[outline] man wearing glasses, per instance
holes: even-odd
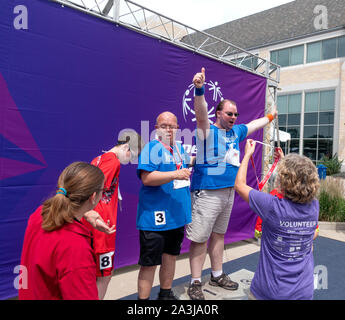
[[[201,275],[207,252],[207,244],[209,239],[208,249],[212,269],[210,285],[221,287],[228,290],[238,290],[238,284],[230,279],[222,270],[224,243],[224,235],[227,230],[234,199],[234,183],[240,163],[239,143],[252,133],[262,128],[269,123],[278,115],[275,106],[272,113],[246,124],[235,124],[239,115],[235,101],[226,99],[220,102],[216,109],[216,121],[214,125],[209,125],[207,105],[204,95],[205,71],[203,67],[200,73],[195,74],[193,81],[195,88],[194,106],[197,123],[197,155],[191,187],[192,195],[192,223],[187,226],[186,231],[187,238],[191,240],[190,251],[191,282],[187,293],[192,300],[205,300],[202,290]]]
[[[157,139],[150,141],[143,149],[138,162],[137,174],[143,183],[140,190],[136,224],[140,234],[140,256],[139,261],[140,269],[138,277],[138,300],[145,300],[149,299],[156,269],[160,265],[159,275],[160,283],[160,291],[157,299],[166,300],[177,300],[171,289],[175,271],[176,258],[179,254],[184,236],[184,226],[191,222],[191,203],[189,187],[190,172],[188,168],[191,158],[185,153],[181,144],[175,142],[175,138],[178,127],[176,116],[169,112],[163,112],[156,119],[156,133]]]

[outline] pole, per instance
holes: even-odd
[[[119,22],[120,10],[120,0],[114,0],[113,12],[114,20],[117,22]]]
[[[276,126],[277,140],[277,144],[278,148],[280,148],[280,144],[279,129],[279,123],[278,114],[277,117],[275,121]],[[276,107],[277,105],[277,89],[278,88],[274,87],[274,103]]]

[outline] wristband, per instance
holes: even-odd
[[[205,91],[205,87],[204,85],[200,88],[195,87],[195,96],[200,96],[204,95]]]
[[[274,118],[272,114],[267,114],[266,116],[269,120],[269,122],[272,122]]]

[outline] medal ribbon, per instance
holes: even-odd
[[[168,150],[173,157],[177,170],[181,169],[183,162],[182,157],[176,144],[175,142],[175,147],[177,151],[178,155],[180,159],[180,163],[178,163],[175,157],[173,150],[174,149],[170,147],[172,146],[167,145],[161,141],[157,139],[157,141],[158,141],[163,145],[166,150]]]
[[[260,191],[261,191],[273,173],[280,159],[280,158],[276,157],[274,162],[270,169],[266,175],[261,182],[259,182],[254,161],[253,156],[250,157],[253,168],[254,169],[257,182],[259,190]]]

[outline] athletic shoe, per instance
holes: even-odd
[[[210,285],[215,286],[221,287],[228,290],[237,290],[239,285],[238,284],[238,283],[231,280],[229,276],[223,273],[223,274],[218,277],[213,277],[212,273],[211,276],[211,278],[209,282]]]

